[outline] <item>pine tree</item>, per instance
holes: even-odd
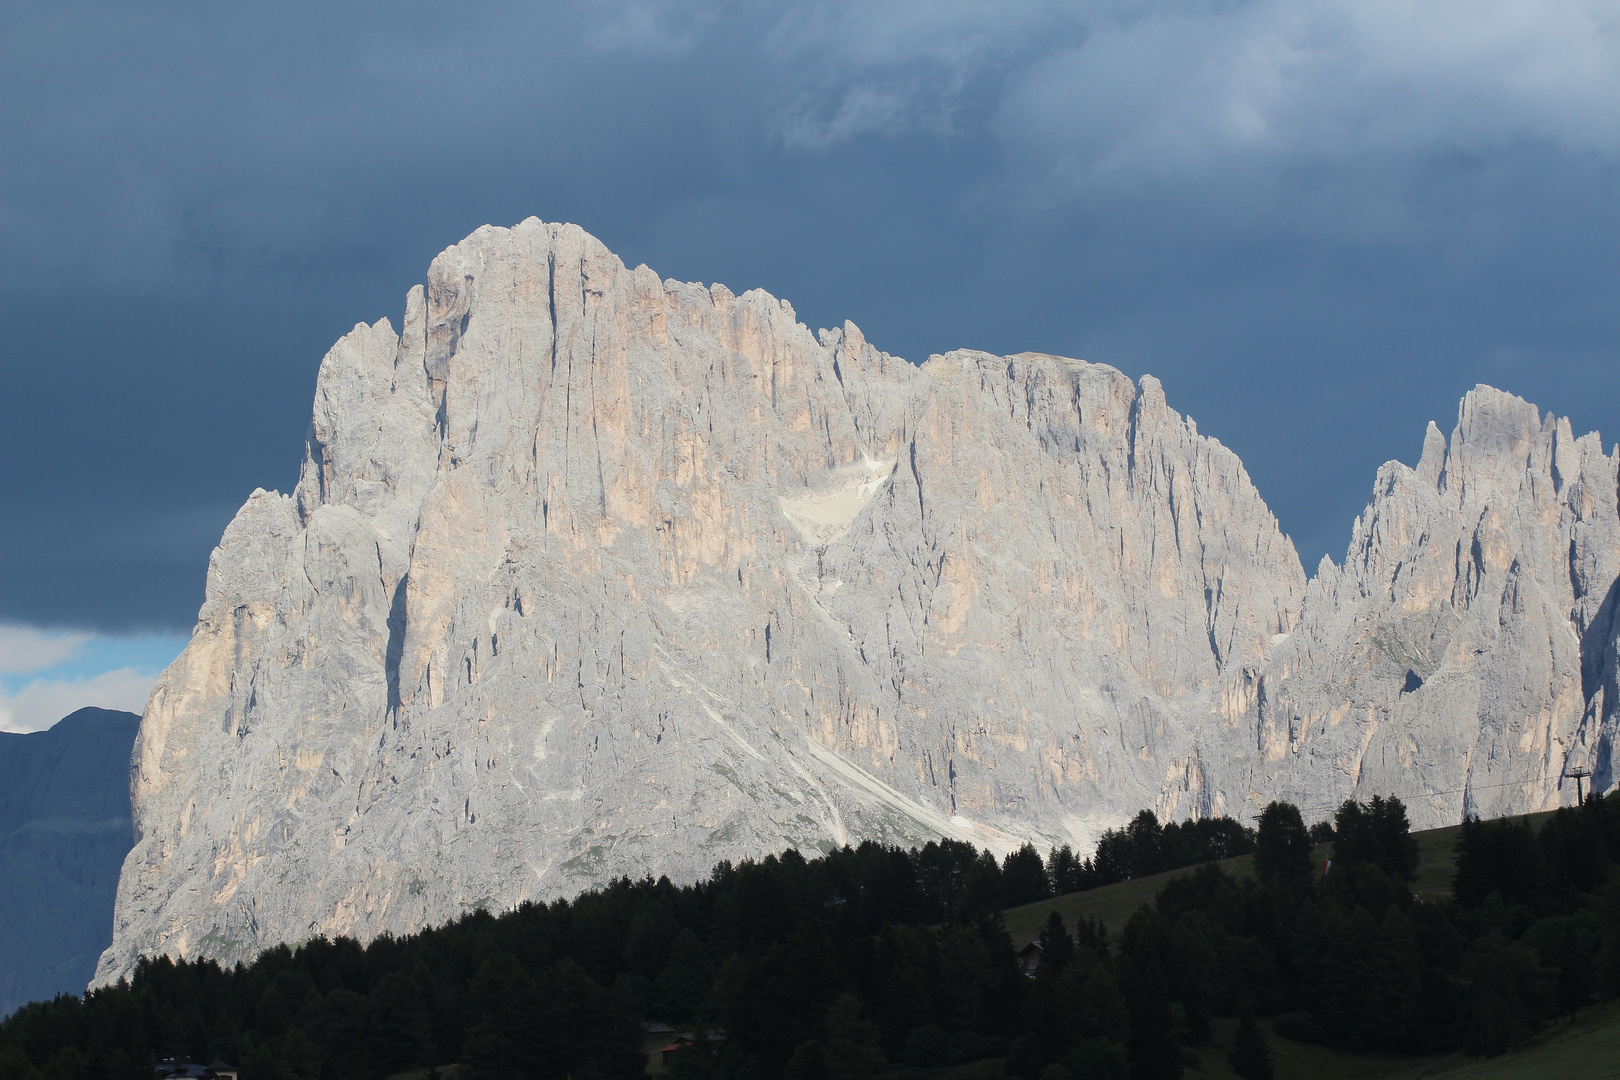
[[[1228,1064],[1243,1080],[1273,1080],[1274,1068],[1269,1045],[1251,1010],[1245,1010],[1239,1022],[1232,1046],[1227,1055]]]
[[[1073,945],[1060,913],[1055,909],[1050,913],[1046,923],[1039,936],[1039,942],[1042,950],[1039,975],[1044,978],[1060,976],[1073,955]]]
[[[1130,1037],[1130,1018],[1125,999],[1107,966],[1097,963],[1091,965],[1079,990],[1075,1030],[1083,1038],[1107,1039],[1122,1044]]]
[[[658,1018],[678,1022],[686,1021],[698,1015],[708,998],[712,980],[712,966],[701,941],[690,927],[685,927],[674,938],[668,960],[657,977],[652,997],[652,1006]]]
[[[1049,885],[1054,895],[1062,895],[1080,890],[1083,886],[1081,876],[1081,860],[1077,858],[1068,844],[1061,847],[1052,849],[1047,859],[1046,870]]]
[[[1489,822],[1467,819],[1456,847],[1456,871],[1453,881],[1454,897],[1463,908],[1478,907],[1494,891],[1510,904],[1536,905],[1545,893],[1550,875],[1537,835],[1527,821],[1508,818]]]
[[[1287,803],[1274,801],[1262,812],[1258,825],[1254,868],[1263,882],[1277,882],[1296,887],[1308,885],[1313,873],[1310,835],[1296,806]]]
[[[1077,948],[1088,950],[1100,959],[1106,961],[1110,954],[1107,928],[1099,918],[1087,918],[1083,916],[1078,918],[1073,936]]]
[[[838,997],[829,1008],[826,1019],[826,1061],[833,1075],[851,1080],[870,1077],[886,1063],[879,1044],[879,1033],[876,1025],[863,1017],[860,998],[847,993]]]
[[[1002,864],[1002,881],[1006,903],[1010,906],[1018,906],[1039,901],[1050,893],[1045,864],[1032,844],[1027,843],[1018,850],[1008,854]]]
[[[829,1062],[829,1056],[826,1048],[819,1040],[810,1040],[796,1047],[783,1072],[783,1080],[833,1080],[835,1075]]]
[[[1598,907],[1601,929],[1601,944],[1594,962],[1594,976],[1599,992],[1606,996],[1620,996],[1620,866],[1610,869],[1607,883],[1600,895]]]
[[[1409,881],[1416,877],[1417,849],[1402,802],[1393,796],[1387,799],[1375,795],[1369,803],[1360,804],[1348,799],[1335,814],[1335,861],[1370,862],[1389,874],[1396,874]]]
[[[1163,830],[1152,810],[1142,810],[1125,828],[1130,839],[1131,857],[1130,874],[1132,878],[1148,876],[1170,868],[1166,863],[1163,847]]]
[[[1164,978],[1157,962],[1151,959],[1135,977],[1130,1004],[1129,1033],[1127,1051],[1133,1080],[1179,1080],[1182,1074],[1181,1052],[1174,1033],[1175,1019]]]
[[[1552,1006],[1552,998],[1545,974],[1535,954],[1517,942],[1508,941],[1498,932],[1493,931],[1472,945],[1463,967],[1462,977],[1470,992],[1467,1046],[1468,1052],[1492,1056],[1511,1050],[1538,1031]]]

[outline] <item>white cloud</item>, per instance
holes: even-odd
[[[124,668],[101,673],[86,679],[59,680],[35,679],[13,694],[0,693],[0,731],[16,733],[45,730],[77,709],[88,706],[142,713],[156,676],[133,668]]]
[[[73,657],[92,636],[86,633],[48,631],[23,625],[0,623],[0,675],[24,674],[54,666]]]
[[[711,3],[675,3],[632,0],[620,5],[616,13],[587,28],[583,36],[586,45],[610,53],[616,52],[641,57],[678,56],[689,52],[696,44],[699,34],[721,17],[721,12]]]
[[[901,0],[889,3],[825,3],[794,5],[766,36],[762,46],[777,75],[774,133],[790,149],[822,151],[850,139],[868,135],[891,137],[917,133],[949,136],[966,126],[962,117],[983,111],[983,98],[994,95],[997,75],[1018,57],[1052,48],[1055,32],[1066,29],[1070,38],[1080,29],[1072,6],[1043,2],[1013,3],[978,0]]]
[[[1187,177],[1230,163],[1330,162],[1378,154],[1484,153],[1525,143],[1607,158],[1620,157],[1620,7],[1607,0],[1159,0],[1151,3],[1095,1],[1076,5],[955,3],[807,4],[782,18],[765,46],[783,64],[778,136],[794,148],[820,150],[859,135],[948,130],[976,98],[993,98],[997,133],[1014,153],[1016,170],[1036,161],[1076,182]]]
[[[1011,145],[1053,164],[1075,182],[1196,177],[1226,166],[1332,163],[1354,159],[1492,152],[1524,144],[1605,157],[1620,155],[1620,8],[1573,0],[1432,0],[1255,0],[1240,5],[1176,4],[1097,17],[1084,44],[1045,56],[1013,84],[1002,104],[999,129]]]
[[[158,672],[185,647],[186,635],[170,634],[107,635],[74,631],[54,631],[20,624],[0,623],[0,677],[0,700],[0,732],[42,731],[77,709],[88,706],[142,713]]]

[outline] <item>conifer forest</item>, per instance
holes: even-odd
[[[669,1079],[934,1077],[971,1062],[1000,1060],[1001,1075],[1036,1080],[1158,1080],[1182,1075],[1185,1049],[1207,1043],[1216,1017],[1240,1018],[1229,1061],[1241,1077],[1271,1075],[1261,1016],[1283,1037],[1357,1052],[1502,1054],[1559,1017],[1620,993],[1620,799],[1594,797],[1541,820],[1469,821],[1459,835],[1452,898],[1438,903],[1413,897],[1418,850],[1399,799],[1346,802],[1329,821],[1309,826],[1295,806],[1273,802],[1252,828],[1223,817],[1161,826],[1150,811],[1103,837],[1090,857],[1026,846],[1002,859],[953,840],[910,851],[868,843],[807,858],[795,851],[716,869],[696,885],[625,879],[567,901],[525,904],[503,915],[481,910],[417,935],[277,946],[245,965],[146,959],[127,983],[24,1007],[0,1025],[0,1076],[7,1080],[145,1079],[161,1057],[234,1061],[244,1080],[376,1080],[410,1070],[425,1076],[630,1079],[654,1068]],[[1069,925],[1054,911],[1035,943],[1011,940],[999,914],[1008,908],[1183,867],[1116,935],[1092,918]],[[666,1058],[648,1054],[644,1023],[692,1034]],[[1253,874],[1232,874],[1219,860],[1252,854]],[[1332,841],[1327,869],[1312,845]]]

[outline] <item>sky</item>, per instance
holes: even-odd
[[[201,601],[208,553],[253,488],[289,490],[296,478],[319,359],[356,321],[399,320],[405,295],[435,254],[486,222],[572,221],[666,277],[764,289],[789,300],[812,329],[854,320],[878,348],[918,361],[953,348],[1060,353],[1160,377],[1170,404],[1238,453],[1310,570],[1324,554],[1340,559],[1379,463],[1417,458],[1427,420],[1450,431],[1462,393],[1485,381],[1613,439],[1620,433],[1620,12],[1613,0],[1081,0],[1077,2],[344,4],[7,3],[0,61],[0,401],[0,730],[36,730],[84,703],[139,710],[152,678],[183,646]]]

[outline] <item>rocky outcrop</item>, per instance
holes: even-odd
[[[1501,391],[1481,385],[1464,397],[1449,443],[1432,422],[1415,468],[1391,461],[1380,470],[1371,502],[1355,525],[1343,566],[1325,561],[1309,586],[1295,632],[1277,644],[1265,664],[1233,680],[1222,722],[1254,738],[1250,746],[1225,746],[1224,776],[1243,768],[1248,787],[1325,810],[1349,794],[1399,793],[1422,826],[1555,806],[1575,798],[1566,767],[1593,768],[1601,791],[1613,786],[1613,613],[1620,562],[1617,456],[1605,455],[1597,434],[1574,438],[1569,423]]]
[[[42,732],[0,734],[0,1019],[27,1002],[82,991],[110,937],[115,892],[121,863],[131,847],[130,760],[139,718],[131,713],[85,707]]]
[[[873,349],[852,324],[813,336],[783,300],[670,281],[623,263],[577,227],[530,222],[482,230],[440,255],[408,299],[402,327],[357,325],[323,360],[303,472],[292,495],[255,492],[220,541],[192,644],[156,685],[137,743],[136,843],[121,880],[114,937],[96,977],[117,978],[143,951],[239,958],[277,940],[408,930],[479,907],[567,893],[622,873],[693,877],[717,862],[784,848],[955,836],[1000,850],[1025,840],[1083,843],[1145,804],[1173,814],[1248,813],[1278,792],[1313,801],[1484,777],[1522,781],[1503,801],[1555,799],[1560,755],[1608,722],[1586,706],[1579,641],[1615,574],[1615,461],[1503,395],[1477,390],[1454,439],[1413,470],[1388,465],[1344,569],[1328,564],[1312,583],[1234,455],[1169,408],[1157,381],[1055,356],[953,353],[916,366]],[[1474,712],[1439,688],[1468,677],[1504,709]],[[1501,683],[1515,678],[1538,713],[1509,716]],[[1442,588],[1448,530],[1472,537],[1450,562],[1462,580]],[[1390,691],[1386,655],[1406,665]]]

